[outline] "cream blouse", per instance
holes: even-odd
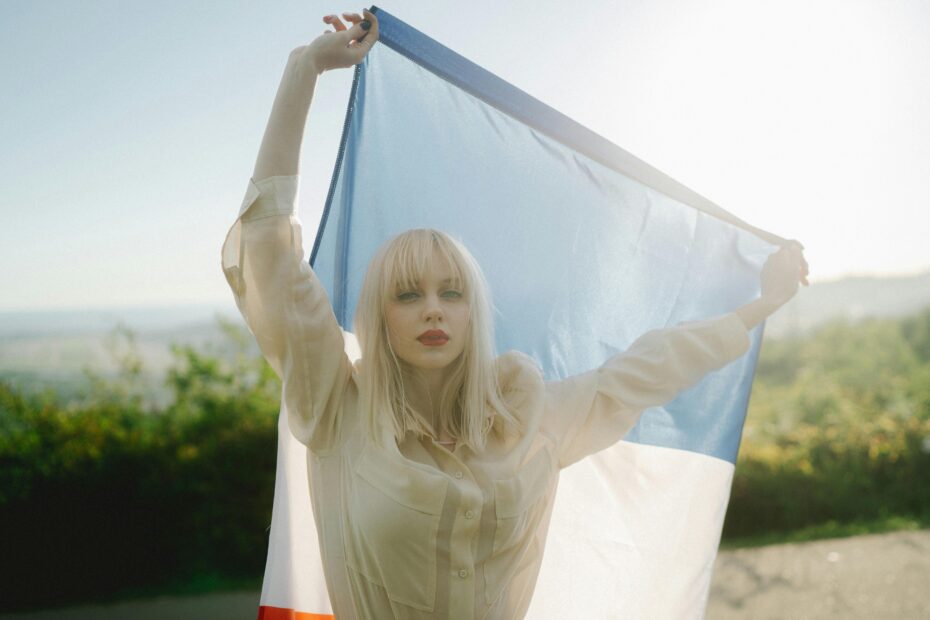
[[[345,354],[343,336],[324,289],[304,258],[297,209],[299,178],[295,176],[273,176],[249,185],[238,217],[229,232],[222,249],[222,267],[239,308],[268,361],[283,382],[283,402],[292,434],[306,446],[311,498],[330,599],[337,619],[522,619],[530,603],[541,562],[560,469],[619,441],[647,407],[664,404],[708,373],[742,356],[749,347],[748,331],[736,313],[649,332],[597,369],[559,381],[544,381],[537,364],[528,356],[511,350],[496,359],[504,401],[526,429],[519,437],[502,440],[491,434],[486,451],[477,454],[462,444],[451,451],[434,441],[409,434],[402,443],[388,437],[383,449],[364,441],[358,413],[358,369]]]

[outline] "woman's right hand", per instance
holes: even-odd
[[[803,246],[798,242],[793,240],[783,246],[776,252],[770,255],[763,266],[761,274],[761,285],[762,299],[773,308],[778,308],[792,298],[796,293],[800,283],[808,286],[809,268],[803,254]]]
[[[356,13],[342,13],[342,17],[353,25],[349,28],[335,15],[324,16],[322,20],[336,30],[327,30],[308,45],[295,49],[291,55],[298,55],[302,61],[310,64],[318,75],[330,69],[351,67],[361,62],[378,38],[378,21],[374,14],[364,8],[362,16]]]

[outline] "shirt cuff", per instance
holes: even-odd
[[[244,222],[277,215],[295,215],[297,211],[297,199],[299,192],[299,175],[281,175],[268,177],[256,182],[250,178],[249,183],[238,215]]]

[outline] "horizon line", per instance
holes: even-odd
[[[117,304],[106,306],[99,305],[95,306],[66,305],[38,307],[34,306],[8,307],[0,307],[0,315],[5,315],[29,313],[37,313],[94,312],[172,310],[190,309],[237,310],[234,299],[221,300],[217,299],[208,301],[188,301]],[[909,271],[885,272],[848,272],[841,275],[829,276],[822,278],[809,278],[811,285],[836,283],[843,280],[864,279],[906,279],[930,275],[930,264],[928,266]]]

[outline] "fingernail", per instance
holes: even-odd
[[[361,20],[360,24],[363,30],[367,31],[371,28],[371,23],[367,20]]]

